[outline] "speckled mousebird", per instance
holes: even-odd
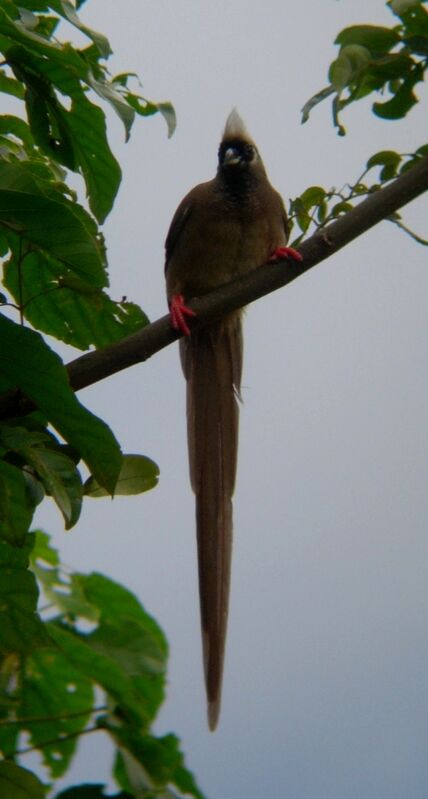
[[[166,278],[171,324],[184,335],[180,342],[181,361],[187,384],[187,415],[189,459],[191,484],[196,497],[196,515],[202,638],[209,727],[215,729],[219,715],[229,596],[232,543],[232,498],[236,475],[242,354],[241,310],[229,314],[221,320],[206,327],[190,330],[193,313],[185,304],[190,298],[199,296],[252,270],[272,259],[301,257],[296,251],[286,246],[288,235],[287,217],[281,196],[270,184],[258,151],[237,111],[233,110],[227,120],[218,155],[218,169],[214,179],[196,186],[184,198],[176,210],[166,240]]]

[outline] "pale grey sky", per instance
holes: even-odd
[[[64,560],[78,570],[100,570],[130,587],[162,625],[171,644],[168,698],[156,727],[160,733],[174,730],[181,737],[188,761],[209,799],[403,799],[420,799],[428,791],[428,646],[427,413],[426,396],[428,267],[426,251],[385,222],[297,281],[249,307],[245,324],[245,356],[231,605],[221,720],[216,734],[207,731],[200,651],[193,499],[188,480],[185,435],[184,384],[175,345],[147,362],[81,393],[81,400],[110,423],[125,451],[146,453],[160,464],[159,488],[134,500],[88,501],[77,529],[65,534],[55,508],[43,508],[37,521],[54,535]],[[426,141],[426,103],[402,122],[391,124],[373,118],[366,101],[343,116],[349,135],[341,140],[333,131],[329,104],[319,107],[305,126],[300,125],[300,110],[307,98],[324,85],[336,33],[346,25],[362,22],[393,24],[382,0],[320,0],[210,3],[186,0],[181,3],[89,0],[80,12],[87,23],[109,35],[115,53],[111,71],[137,70],[148,97],[173,100],[178,116],[178,130],[169,142],[161,119],[138,120],[126,147],[119,123],[112,118],[113,144],[124,171],[121,193],[105,226],[113,296],[137,300],[153,320],[164,313],[163,242],[175,206],[191,186],[214,175],[218,143],[227,113],[237,105],[260,149],[272,182],[287,200],[310,185],[339,186],[357,176],[369,155],[384,147],[407,152]],[[99,738],[88,736],[72,774],[76,782],[106,780],[111,756]],[[427,236],[426,197],[403,212],[421,234]]]

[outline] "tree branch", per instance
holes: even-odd
[[[302,262],[288,261],[265,265],[238,279],[188,303],[189,307],[195,310],[197,317],[191,325],[205,325],[233,310],[241,307],[289,283],[334,253],[428,189],[428,156],[421,162],[382,189],[374,193],[346,214],[302,243],[299,249],[303,258]],[[146,360],[179,337],[171,328],[168,315],[117,343],[84,355],[69,363],[67,367],[71,384],[75,390],[81,389],[132,365]]]
[[[289,283],[334,253],[418,196],[428,190],[428,157],[424,157],[418,164],[383,188],[375,192],[344,216],[317,232],[301,244],[299,250],[303,258],[302,262],[292,261],[269,263],[238,279],[188,303],[198,316],[190,326],[205,325]],[[171,328],[168,314],[139,331],[107,347],[85,354],[69,363],[67,369],[71,385],[76,391],[93,384],[117,372],[144,361],[177,339],[180,335]],[[18,401],[16,396],[11,393],[0,397],[0,416],[18,412],[23,412],[22,405],[25,400]]]

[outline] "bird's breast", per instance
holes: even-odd
[[[283,219],[279,208],[278,213],[272,214],[272,209],[268,212],[260,202],[236,202],[223,198],[221,202],[212,202],[205,207],[199,206],[192,211],[192,215],[181,234],[168,265],[167,276],[170,294],[181,293],[188,298],[201,295],[254,269],[266,262],[274,249],[286,243]]]

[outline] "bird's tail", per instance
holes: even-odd
[[[216,727],[220,709],[222,676],[227,624],[232,546],[232,500],[236,471],[238,439],[239,407],[238,403],[242,368],[242,339],[240,313],[236,312],[215,325],[193,332],[190,337],[181,340],[181,356],[187,383],[187,410],[189,461],[192,486],[196,496],[196,511],[202,639],[209,725],[212,730]]]

